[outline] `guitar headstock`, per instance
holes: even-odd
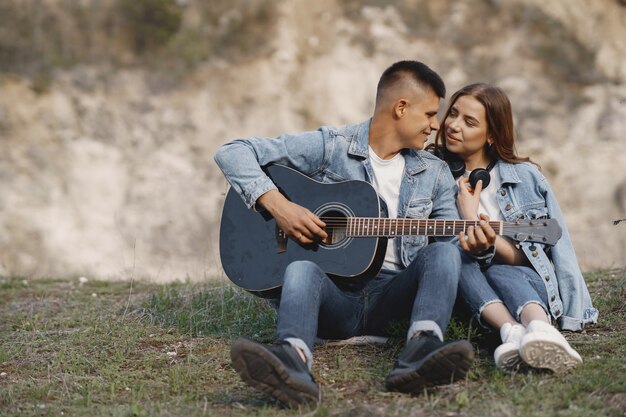
[[[520,242],[527,241],[552,245],[556,245],[562,234],[562,230],[556,219],[532,219],[530,220],[519,220],[512,222],[505,222],[503,225],[503,235]]]

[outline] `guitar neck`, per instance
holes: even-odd
[[[479,227],[479,221],[465,220],[416,219],[372,218],[362,218],[350,217],[344,219],[345,223],[341,227],[345,227],[346,236],[351,237],[383,237],[406,236],[416,235],[419,236],[452,236],[457,235],[462,231],[466,231],[469,226]],[[504,222],[500,221],[489,221],[490,225],[498,235],[504,235],[503,226]],[[330,221],[334,227],[338,227],[336,222]]]

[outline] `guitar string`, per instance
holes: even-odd
[[[368,218],[326,217],[320,217],[328,225],[324,228],[329,231],[342,230],[346,231],[353,236],[373,236],[377,235],[402,236],[410,235],[453,236],[471,226],[478,227],[478,221],[455,219],[410,219]],[[513,222],[489,221],[488,223],[497,230],[502,230],[497,234],[502,234],[506,232],[519,231],[520,225]],[[367,229],[371,220],[384,223],[374,233]],[[358,219],[352,224],[348,224],[350,220]],[[437,225],[428,224],[434,222],[439,223],[445,223]],[[446,223],[451,221],[455,223],[452,226]],[[425,220],[427,224],[419,224]],[[529,235],[537,235],[538,233],[531,233]],[[539,224],[542,220],[536,220]],[[395,220],[401,220],[397,223]],[[457,222],[461,222],[460,226]]]
[[[479,221],[467,220],[421,219],[401,219],[397,222],[395,219],[375,218],[360,218],[352,224],[348,225],[350,220],[343,218],[332,218],[322,217],[321,219],[327,226],[344,227],[360,227],[369,226],[365,223],[372,220],[387,223],[384,227],[412,228],[416,227],[423,228],[441,228],[444,222],[461,222],[461,224],[449,225],[450,224],[444,225],[448,228],[453,226],[478,225]],[[527,225],[523,224],[519,225],[514,222],[510,222],[490,221],[489,224],[499,228],[501,224],[506,229],[518,229]],[[428,224],[434,222],[441,224],[437,225]],[[425,220],[427,224],[419,224],[419,222],[424,222]],[[539,227],[541,222],[539,220],[538,222]]]

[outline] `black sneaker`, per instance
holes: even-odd
[[[315,382],[307,367],[296,350],[288,342],[280,342],[275,345],[265,345],[246,339],[240,338],[235,341],[231,348],[232,365],[244,382],[257,389],[276,398],[288,406],[295,406],[306,403],[317,403],[320,396],[320,388]]]
[[[409,393],[419,393],[423,388],[438,385],[447,384],[465,377],[473,362],[474,352],[471,343],[465,340],[461,340],[444,343],[435,335],[424,335],[413,338],[409,341],[395,363],[394,368],[386,378],[386,386],[388,390]]]

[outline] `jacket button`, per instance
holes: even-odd
[[[557,316],[561,314],[560,310],[557,309],[555,312],[555,316],[556,314]]]
[[[507,204],[505,208],[507,211],[511,209],[512,207],[513,206],[509,203],[510,204]]]
[[[551,301],[555,301],[556,298],[555,295],[552,295],[551,297]]]
[[[537,251],[533,251],[532,254],[533,257],[537,257],[538,256],[538,252]]]
[[[500,192],[501,196],[506,196],[507,193],[506,190],[502,189]]]
[[[550,276],[549,275],[545,275],[544,278],[547,282],[548,281],[550,280]]]

